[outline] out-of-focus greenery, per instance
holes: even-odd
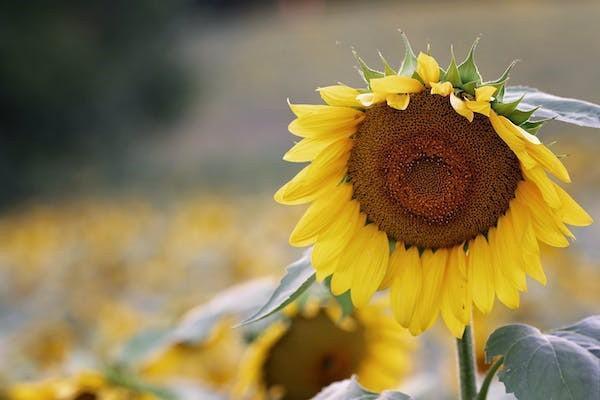
[[[0,6],[0,146],[0,204],[37,192],[50,166],[62,165],[76,169],[81,160],[103,157],[110,152],[112,160],[140,136],[150,134],[153,125],[171,120],[182,112],[191,87],[177,51],[177,29],[183,19],[185,0],[163,1],[128,0],[115,2],[89,1],[84,2],[52,1],[3,2]]]

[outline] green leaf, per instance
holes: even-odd
[[[481,84],[482,78],[476,65],[474,61],[474,52],[480,39],[478,36],[474,42],[468,54],[466,59],[458,67],[458,69],[462,82],[470,82],[474,81],[478,84]]]
[[[359,64],[359,68],[361,75],[366,83],[370,86],[370,79],[380,78],[384,76],[382,72],[371,69],[358,54],[355,50],[352,50],[354,56]]]
[[[520,126],[528,132],[534,135],[536,135],[539,131],[543,125],[544,123],[555,119],[553,118],[548,118],[546,119],[539,120],[533,121],[527,121],[523,122]]]
[[[454,54],[453,48],[451,45],[451,61],[448,67],[443,80],[447,81],[451,83],[453,87],[462,87],[462,80],[459,73]]]
[[[312,400],[411,400],[411,397],[403,393],[395,391],[385,391],[380,394],[368,391],[358,383],[355,377],[334,383],[328,386],[315,396]]]
[[[384,74],[385,76],[396,75],[397,73],[389,64],[381,52],[378,52],[380,58],[384,66]]]
[[[136,335],[125,343],[125,345],[121,348],[117,357],[117,364],[121,366],[133,366],[141,363],[151,357],[170,343],[169,337],[171,332],[171,329],[154,329],[142,332]]]
[[[475,95],[475,88],[480,85],[479,84],[477,81],[472,81],[465,83],[462,85],[462,89],[466,92],[473,96]]]
[[[227,289],[217,295],[207,303],[192,309],[184,315],[170,336],[171,341],[177,343],[183,343],[192,345],[201,343],[209,337],[218,323],[226,317],[231,317],[243,319],[267,301],[276,287],[276,282],[269,278],[263,278],[240,284]]]
[[[197,345],[202,343],[210,337],[219,322],[228,317],[239,319],[245,318],[266,302],[276,286],[276,282],[269,278],[261,278],[231,287],[218,294],[209,302],[196,307],[187,312],[175,326],[162,329],[154,329],[143,332],[135,336],[126,343],[121,350],[117,359],[118,365],[127,366],[137,365],[153,357],[170,346],[177,344]]]
[[[258,321],[271,315],[282,309],[293,301],[310,287],[315,282],[315,273],[310,261],[311,257],[310,251],[307,251],[302,258],[287,267],[285,276],[282,279],[278,286],[264,305],[257,310],[254,314],[242,322],[240,325],[246,325]]]
[[[516,125],[520,125],[528,120],[539,108],[540,107],[536,107],[526,111],[517,109],[513,110],[507,117]]]
[[[511,102],[505,103],[496,101],[492,103],[492,107],[498,114],[503,115],[510,115],[517,107],[522,100],[523,96]]]
[[[554,118],[560,121],[580,126],[598,128],[600,128],[600,105],[582,100],[560,97],[543,92],[536,89],[522,86],[506,87],[506,98],[513,99],[525,95],[525,97],[521,104],[531,107],[542,107],[533,114],[537,117],[548,118]]]
[[[497,101],[502,102],[504,101],[505,87],[505,86],[503,83],[497,90],[495,95],[494,96]]]
[[[400,31],[402,39],[404,44],[405,50],[404,57],[401,65],[399,69],[398,75],[408,76],[412,77],[416,69],[417,63],[417,59],[413,51],[407,36],[403,31]]]
[[[500,356],[504,357],[503,366],[499,374],[500,381],[504,383],[508,393],[514,393],[518,399],[538,400],[559,399],[583,400],[600,398],[600,314],[583,320],[571,326],[544,334],[536,328],[522,324],[503,326],[491,334],[486,346],[486,359],[489,363],[494,358]]]

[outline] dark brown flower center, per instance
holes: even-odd
[[[517,157],[493,130],[488,118],[477,114],[471,124],[451,108],[447,97],[422,93],[411,96],[409,107],[404,111],[399,111],[382,104],[366,111],[366,117],[355,137],[355,144],[350,158],[348,172],[354,188],[354,197],[360,202],[362,211],[394,240],[424,248],[450,247],[468,240],[496,225],[498,218],[505,213],[522,177]]]
[[[363,329],[359,327],[352,331],[346,331],[335,325],[328,316],[322,313],[313,318],[296,317],[288,331],[271,349],[263,368],[263,376],[267,389],[275,388],[277,392],[283,393],[283,400],[303,400],[311,398],[326,386],[334,382],[348,378],[357,372],[358,367],[365,354],[365,343]]]

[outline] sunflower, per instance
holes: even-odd
[[[199,343],[182,341],[171,344],[144,362],[140,369],[141,374],[150,381],[161,384],[178,379],[186,379],[200,383],[205,387],[218,391],[226,391],[235,379],[235,372],[244,350],[243,338],[239,331],[231,328],[234,324],[229,318],[223,318],[217,325],[208,339]]]
[[[10,400],[157,400],[158,396],[114,385],[108,382],[103,375],[92,371],[85,371],[71,377],[51,379],[35,382],[19,383],[9,389],[7,398]]]
[[[517,108],[519,101],[503,102],[504,86],[513,63],[498,80],[483,82],[473,58],[476,41],[464,62],[457,66],[454,55],[445,71],[431,55],[422,52],[416,57],[403,34],[406,47],[405,59],[399,71],[392,69],[383,58],[385,72],[374,71],[358,58],[368,88],[357,89],[341,84],[318,88],[325,105],[289,104],[296,117],[289,125],[290,132],[303,138],[284,155],[284,161],[311,162],[275,194],[275,201],[290,205],[311,203],[290,236],[292,246],[313,246],[312,261],[318,281],[330,276],[332,292],[337,295],[349,291],[355,307],[365,306],[377,290],[390,288],[391,305],[397,321],[416,336],[431,327],[440,313],[451,333],[460,338],[471,317],[472,303],[485,315],[491,311],[496,297],[509,308],[518,308],[521,292],[527,290],[526,275],[545,285],[546,278],[540,262],[539,242],[565,248],[574,237],[566,225],[586,226],[593,220],[548,174],[565,183],[571,181],[568,172],[557,156],[535,136],[544,121],[529,120],[535,110],[524,111]]]
[[[390,308],[380,301],[370,305],[350,316],[344,316],[336,302],[321,305],[318,301],[308,301],[302,308],[295,303],[285,309],[285,317],[269,325],[248,347],[241,363],[238,378],[232,392],[232,398],[252,400],[274,399],[281,400],[302,400],[311,398],[331,383],[357,375],[360,382],[369,389],[379,391],[395,387],[410,368],[409,354],[416,345],[410,334],[396,324],[392,316],[385,312]]]

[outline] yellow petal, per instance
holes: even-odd
[[[490,102],[474,101],[468,100],[464,103],[466,103],[466,107],[470,110],[474,112],[476,112],[486,116],[489,116],[491,109]]]
[[[324,196],[317,199],[313,202],[301,218],[292,232],[289,239],[289,243],[293,246],[302,247],[310,245],[314,243],[318,234],[331,224],[338,215],[341,209],[350,201],[352,193],[352,186],[349,184],[342,184],[332,189],[328,196]]]
[[[519,243],[515,241],[515,235],[509,210],[507,215],[501,216],[498,221],[495,236],[497,243],[493,244],[499,249],[503,262],[499,267],[512,286],[519,291],[527,291],[525,270],[522,261],[522,250]]]
[[[515,233],[515,242],[518,243],[522,253],[525,270],[528,275],[545,286],[547,280],[541,264],[539,248],[528,210],[517,201],[513,200],[510,205],[510,216]]]
[[[321,97],[327,104],[332,106],[355,107],[360,107],[361,105],[357,98],[360,93],[359,91],[355,89],[345,85],[339,84],[341,85],[335,85],[319,88],[318,91]]]
[[[330,227],[319,236],[312,253],[311,258],[312,264],[317,272],[317,278],[321,280],[330,275],[334,272],[337,266],[339,257],[342,252],[359,228],[363,226],[366,218],[359,210],[360,207],[357,201],[351,201],[345,205]]]
[[[458,338],[462,338],[466,324],[460,321],[452,312],[450,308],[446,302],[442,302],[441,309],[441,314],[445,324],[448,328],[454,337]]]
[[[475,89],[475,93],[476,101],[481,102],[487,102],[489,103],[492,99],[493,94],[495,93],[497,89],[493,86],[483,86]]]
[[[375,224],[371,224],[366,227],[374,232],[363,248],[360,255],[350,267],[353,269],[351,289],[351,298],[354,305],[358,308],[362,307],[367,304],[380,285],[385,275],[389,262],[389,244],[387,236],[384,232],[380,231]]]
[[[472,294],[473,302],[482,313],[487,314],[492,310],[495,296],[494,281],[494,275],[489,244],[482,235],[478,235],[475,239],[470,242],[468,251],[467,264],[470,288]]]
[[[543,199],[538,189],[532,182],[526,181],[519,183],[516,192],[516,200],[529,211],[531,218],[533,228],[537,238],[541,241],[551,246],[558,247],[568,247],[569,243],[562,233],[560,228],[557,224],[551,209],[547,205]]]
[[[555,188],[555,184],[549,179],[542,167],[536,167],[531,169],[522,171],[526,179],[532,182],[536,185],[540,192],[546,204],[552,208],[559,208],[561,203]]]
[[[450,101],[451,105],[456,112],[460,115],[464,117],[470,122],[472,122],[474,117],[474,113],[467,107],[465,102],[461,99],[452,93],[450,95]]]
[[[387,104],[391,107],[398,110],[404,110],[408,107],[410,99],[410,96],[407,94],[390,94],[386,96]]]
[[[548,171],[565,183],[569,183],[571,180],[568,171],[555,154],[542,144],[534,144],[527,142],[527,150],[530,156],[534,159]]]
[[[460,245],[450,249],[445,274],[442,303],[441,307],[443,315],[445,310],[451,314],[460,322],[464,325],[469,323],[471,318],[471,310],[470,306],[471,300],[469,294],[467,278],[465,271],[466,257],[462,246]],[[444,316],[444,320],[448,320],[448,315]]]
[[[364,113],[354,108],[323,105],[290,104],[290,108],[298,117],[289,124],[288,128],[291,133],[301,137],[310,137],[314,138],[319,137],[348,136],[356,132],[357,126],[361,123],[364,118]]]
[[[274,195],[274,200],[280,204],[291,205],[304,204],[312,201],[324,194],[331,188],[339,184],[346,174],[346,169],[332,171],[332,173],[324,176],[313,176],[313,178],[318,178],[318,180],[310,180],[308,173],[310,169],[310,165],[303,169],[293,178],[279,189]]]
[[[396,94],[419,93],[425,89],[418,80],[404,76],[395,75],[386,76],[386,77],[371,79],[370,84],[373,92],[376,93]]]
[[[495,131],[516,155],[526,150],[526,146],[520,135],[513,127],[514,126],[511,121],[502,116],[497,115],[492,109],[489,115],[490,121]]]
[[[293,178],[281,188],[277,192],[274,197],[276,201],[282,204],[301,204],[313,200],[329,188],[338,184],[345,175],[347,167],[347,162],[349,158],[349,153],[353,143],[351,139],[335,142],[325,148],[314,160],[311,164],[303,169]]]
[[[589,226],[593,221],[592,217],[562,188],[558,184],[553,184],[560,200],[561,206],[557,210],[557,214],[561,219],[564,222],[570,225],[577,226]]]
[[[415,308],[421,292],[422,282],[423,277],[421,262],[417,247],[412,247],[408,250],[405,250],[403,245],[397,246],[390,258],[390,262],[391,268],[395,269],[397,273],[393,281],[390,292],[391,305],[395,317],[399,324],[406,328],[410,327]]]
[[[311,161],[325,148],[334,142],[339,140],[343,140],[346,138],[334,137],[322,138],[304,138],[297,143],[283,156],[283,160],[290,162],[306,162]]]
[[[426,84],[428,87],[431,82],[437,83],[439,81],[440,73],[440,69],[439,65],[436,60],[432,57],[422,52],[420,52],[417,58],[416,72]]]
[[[494,272],[494,281],[496,293],[500,301],[509,308],[514,309],[518,308],[520,303],[520,298],[518,290],[514,287],[506,276],[503,270],[505,260],[505,256],[502,252],[496,237],[496,231],[494,227],[488,231],[488,238],[490,246],[490,250],[492,255],[492,261]]]
[[[331,284],[332,293],[337,296],[342,294],[351,289],[353,276],[355,269],[353,268],[356,262],[361,256],[364,253],[365,247],[371,240],[375,233],[374,229],[363,226],[357,229],[354,235],[349,241],[346,247],[341,253],[337,267],[332,277]]]
[[[423,282],[421,300],[417,307],[416,313],[420,321],[420,328],[424,331],[430,327],[435,321],[439,312],[439,308],[441,300],[444,277],[448,253],[448,249],[439,249],[434,253],[430,250],[425,250],[422,257],[423,273]]]
[[[374,93],[367,93],[359,94],[356,98],[359,103],[363,106],[365,107],[369,107],[373,105],[378,104],[386,100],[386,93],[382,92],[376,92]]]
[[[445,82],[441,83],[437,82],[432,82],[431,85],[431,94],[435,94],[445,96],[449,96],[452,92],[453,94],[453,87],[451,83],[449,82]]]
[[[405,249],[403,244],[398,241],[395,245],[394,250],[390,256],[390,261],[383,280],[378,290],[384,290],[389,288],[393,282],[398,272],[399,263],[392,263],[393,253],[400,252],[404,253]]]

